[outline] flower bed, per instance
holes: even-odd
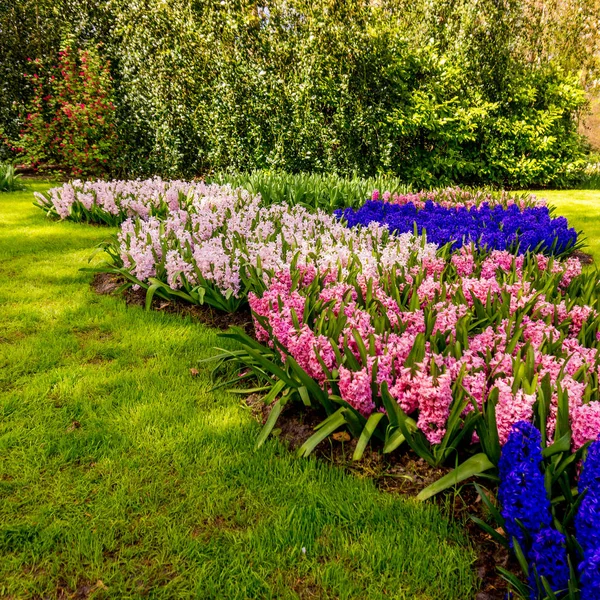
[[[122,223],[118,236],[105,246],[113,262],[98,269],[123,275],[131,285],[146,288],[148,305],[155,294],[233,311],[249,301],[255,324],[254,339],[239,329],[227,334],[241,345],[213,358],[231,376],[231,362],[238,374],[236,386],[253,377],[271,409],[258,444],[268,437],[287,403],[297,402],[321,411],[324,419],[299,451],[306,456],[329,435],[344,427],[357,439],[353,458],[358,459],[372,440],[386,453],[408,448],[433,466],[456,466],[453,471],[418,494],[421,500],[477,474],[514,483],[500,488],[500,509],[482,491],[482,498],[498,526],[480,522],[492,538],[512,546],[526,568],[527,584],[505,572],[512,585],[523,597],[544,598],[542,590],[553,589],[559,598],[566,598],[560,586],[580,584],[591,590],[598,546],[590,546],[585,555],[574,549],[573,517],[592,509],[577,497],[578,468],[589,444],[600,435],[600,339],[600,303],[595,272],[583,272],[578,259],[553,257],[577,247],[576,236],[564,219],[553,219],[546,207],[507,201],[491,206],[482,198],[455,196],[444,205],[398,198],[371,201],[356,212],[344,212],[347,223],[325,212],[284,204],[263,205],[259,196],[225,187],[173,187],[169,202],[160,190],[142,203],[145,213],[128,201],[135,215]],[[524,422],[539,429],[533,468],[515,449],[512,440]],[[528,492],[538,511],[518,513]],[[414,223],[427,229],[430,244],[412,234]],[[566,557],[586,565],[565,574]],[[556,569],[547,568],[547,557],[556,557]],[[409,223],[404,234],[394,223]],[[385,215],[377,222],[368,215]],[[587,527],[579,515],[580,531]]]
[[[497,250],[482,261],[466,250],[446,264],[444,260],[424,261],[422,266],[395,269],[393,276],[383,267],[378,278],[367,278],[356,271],[339,276],[336,272],[307,270],[292,278],[287,271],[274,278],[261,296],[249,295],[258,339],[278,351],[274,356],[283,365],[289,356],[326,393],[340,398],[344,406],[352,410],[356,418],[387,415],[388,420],[380,422],[384,432],[391,416],[383,398],[388,395],[408,417],[413,417],[422,442],[435,454],[449,432],[448,425],[453,405],[464,403],[460,411],[461,437],[471,412],[485,410],[484,404],[494,397],[499,442],[503,445],[514,422],[532,418],[537,384],[547,376],[553,392],[545,425],[550,440],[554,435],[559,387],[568,393],[574,448],[600,435],[600,403],[589,403],[590,382],[597,377],[600,358],[596,333],[600,318],[595,301],[589,306],[587,290],[578,279],[581,267],[575,258],[560,264],[540,255],[515,258]]]
[[[516,204],[521,210],[530,207],[542,207],[547,205],[545,200],[529,193],[502,192],[493,192],[481,190],[468,190],[457,187],[449,187],[444,189],[405,194],[386,192],[381,193],[377,190],[372,191],[371,200],[382,200],[389,203],[398,205],[413,204],[416,208],[421,209],[425,207],[426,202],[430,201],[445,208],[460,207],[470,208],[482,206],[484,204],[491,206],[501,206],[505,208]]]
[[[50,216],[77,221],[113,225],[118,225],[128,218],[135,216],[146,219],[152,216],[165,219],[169,212],[183,208],[194,198],[208,195],[215,196],[231,194],[231,189],[227,186],[207,185],[201,182],[190,182],[175,180],[169,182],[156,177],[148,180],[111,181],[82,181],[76,180],[51,189],[46,193],[36,192],[37,205]]]
[[[217,183],[232,182],[234,185],[208,185],[202,182],[166,181],[158,177],[145,180],[107,181],[73,181],[51,189],[45,193],[36,192],[37,206],[53,217],[83,222],[118,225],[127,218],[135,216],[145,219],[152,216],[164,219],[169,211],[187,207],[191,199],[208,195],[231,194],[234,189],[245,189],[253,195],[261,194],[264,206],[275,204],[299,204],[312,210],[322,209],[329,213],[338,207],[359,206],[364,202],[365,192],[376,180],[329,178],[317,176],[292,176],[255,174],[255,176],[216,176]],[[449,188],[441,190],[400,195],[385,192],[382,197],[391,203],[400,204],[412,203],[421,209],[427,199],[445,207],[490,205],[527,207],[544,206],[544,201],[528,194],[488,192],[464,190],[457,188]],[[379,193],[376,189],[372,195],[373,199],[379,199]]]
[[[578,259],[561,261],[539,254],[513,255],[500,250],[483,255],[465,247],[460,253],[415,261],[393,268],[380,267],[374,278],[351,269],[344,273],[307,267],[277,274],[262,292],[249,294],[257,341],[240,331],[225,335],[238,341],[243,349],[216,357],[224,364],[233,363],[246,374],[259,378],[272,409],[258,442],[263,443],[287,403],[298,402],[321,410],[325,417],[299,451],[305,456],[332,433],[344,427],[358,440],[353,458],[360,459],[369,441],[376,440],[385,454],[406,445],[431,465],[458,464],[454,470],[421,492],[418,497],[423,500],[472,476],[485,473],[492,481],[500,474],[499,509],[486,492],[477,487],[496,527],[475,519],[493,539],[512,548],[523,567],[526,583],[508,571],[501,571],[522,599],[596,599],[600,578],[596,529],[600,524],[597,466],[589,476],[589,458],[579,482],[579,466],[588,446],[600,436],[600,343],[599,339],[600,311],[595,273],[582,273]],[[532,431],[532,422],[539,428],[533,444],[522,450],[517,440],[524,424]]]
[[[474,242],[479,249],[494,250],[509,250],[515,252],[539,251],[549,254],[561,255],[577,247],[577,232],[568,226],[567,220],[563,217],[552,218],[549,209],[544,206],[523,206],[513,203],[505,207],[500,204],[493,206],[488,203],[444,206],[427,199],[425,203],[409,201],[398,203],[375,200],[368,201],[360,208],[356,210],[350,208],[334,213],[347,223],[349,227],[364,226],[375,223],[387,226],[390,230],[399,233],[416,231],[420,234],[426,232],[428,240],[439,245],[451,244],[454,250]]]
[[[197,194],[189,200],[188,207],[171,210],[165,219],[129,219],[123,223],[117,239],[106,248],[114,259],[110,272],[117,272],[126,277],[131,284],[168,297],[177,296],[198,304],[207,303],[222,310],[233,311],[246,301],[248,291],[261,285],[259,281],[267,281],[270,273],[312,263],[321,269],[342,268],[342,273],[351,264],[357,263],[364,274],[375,274],[378,265],[404,265],[409,261],[434,260],[437,246],[423,243],[410,234],[391,236],[385,227],[375,225],[359,230],[350,230],[322,211],[310,212],[299,206],[278,205],[262,208],[260,196],[253,197],[241,190],[233,191],[229,188],[218,188],[216,194],[208,187],[204,195]]]

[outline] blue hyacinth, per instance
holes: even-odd
[[[504,528],[510,540],[515,537],[525,551],[527,547],[527,539],[523,527],[531,535],[538,533],[543,527],[549,527],[552,521],[550,507],[544,483],[544,477],[540,471],[539,466],[529,463],[518,463],[501,477],[498,495],[502,508],[501,514],[505,521]],[[521,522],[522,528],[517,521]]]
[[[597,600],[600,596],[600,441],[595,441],[588,448],[587,455],[578,484],[579,492],[585,495],[579,507],[575,520],[576,537],[584,552],[584,561],[579,565],[580,579],[581,600]]]
[[[479,249],[516,251],[522,253],[536,249],[545,253],[562,254],[577,242],[577,234],[564,217],[552,218],[547,207],[527,207],[522,210],[516,205],[506,207],[484,203],[478,207],[444,207],[431,201],[426,202],[424,208],[418,210],[412,202],[401,205],[381,201],[369,200],[357,211],[351,208],[335,211],[336,217],[345,219],[350,228],[359,225],[368,226],[372,221],[386,226],[396,233],[413,232],[416,226],[418,232],[426,231],[428,241],[441,245],[452,243],[453,250],[474,243]]]
[[[543,475],[540,469],[542,459],[541,446],[541,433],[532,425],[523,420],[514,424],[503,448],[499,463],[500,481],[498,495],[502,508],[502,515],[505,521],[504,528],[510,540],[514,537],[525,550],[526,548],[526,534],[516,520],[520,521],[529,534],[533,535],[551,524],[550,502],[547,497]]]
[[[577,514],[575,518],[576,536],[579,543],[585,552],[592,551],[600,548],[600,496],[597,492],[593,493],[588,490],[579,507]]]
[[[517,465],[521,463],[529,463],[539,467],[542,461],[541,433],[535,426],[525,421],[519,421],[512,426],[510,434],[507,441],[503,446],[500,460],[498,465],[501,477],[509,472]]]
[[[600,494],[600,441],[596,441],[589,446],[583,468],[579,479],[578,486],[579,491],[582,492],[587,489],[590,492]]]
[[[580,600],[598,600],[600,597],[600,549],[586,553],[584,561],[579,565],[580,579]]]
[[[499,464],[500,478],[498,497],[502,506],[501,513],[505,521],[504,528],[512,543],[513,537],[517,540],[524,553],[530,567],[531,598],[536,600],[543,591],[543,586],[537,582],[544,576],[553,591],[557,592],[568,588],[569,568],[565,536],[552,527],[551,505],[546,492],[544,477],[540,468],[542,462],[541,433],[532,425],[522,420],[513,425],[507,441],[503,448]]]
[[[567,590],[570,575],[565,536],[553,528],[545,528],[533,536],[533,541],[528,553],[528,561],[531,566],[530,571],[529,583],[532,589],[531,596],[533,600],[538,599],[538,592],[543,592],[543,585],[538,585],[538,578],[545,578],[553,591],[557,592]]]

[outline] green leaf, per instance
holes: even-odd
[[[526,577],[529,577],[529,568],[528,563],[517,539],[514,536],[512,539],[513,543],[513,547],[514,553],[517,559],[522,570]]]
[[[269,404],[282,392],[286,385],[284,381],[278,380],[271,388],[269,392],[261,399],[265,404]]]
[[[495,468],[495,466],[484,453],[479,453],[469,458],[452,471],[428,486],[417,495],[417,500],[423,501],[453,486],[462,481],[491,469]]]
[[[378,412],[370,415],[358,441],[357,445],[353,454],[352,460],[357,461],[361,459],[368,443],[379,423],[384,416],[384,413]]]
[[[301,386],[298,388],[298,392],[304,405],[308,407],[312,406],[311,405],[311,401],[306,386]]]
[[[492,538],[499,544],[504,546],[507,548],[509,547],[508,542],[505,537],[489,525],[482,520],[472,515],[471,514],[470,519],[475,523]]]
[[[571,432],[569,431],[551,445],[543,449],[542,454],[543,458],[548,458],[556,454],[564,452],[569,452],[571,445]]]
[[[152,285],[148,287],[145,300],[145,310],[149,311],[150,310],[153,298],[156,292],[161,286],[157,284],[152,284]]]
[[[287,400],[283,398],[274,403],[266,422],[259,435],[256,442],[255,449],[257,449],[261,447],[269,436],[275,425]]]
[[[498,567],[498,571],[507,582],[516,590],[520,597],[524,599],[529,598],[530,594],[529,588],[512,573],[501,567]]]
[[[400,429],[394,429],[391,434],[387,438],[383,450],[383,454],[389,453],[397,449],[401,444],[405,442],[405,438]]]
[[[485,505],[490,514],[498,526],[504,527],[504,519],[501,515],[497,507],[493,504],[488,496],[479,485],[478,483],[474,483],[474,486],[482,501]]]
[[[318,430],[299,448],[298,455],[302,457],[307,457],[313,452],[317,445],[331,434],[337,429],[346,423],[346,420],[344,414],[347,409],[341,408],[329,417],[322,423],[318,426]]]

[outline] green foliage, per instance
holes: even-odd
[[[438,43],[437,28],[431,23],[427,32],[411,32],[404,18],[390,6],[378,8],[352,2],[315,4],[301,1],[270,3],[268,15],[249,2],[237,6],[179,3],[172,11],[152,4],[142,23],[134,5],[118,14],[119,47],[131,49],[124,58],[128,71],[136,76],[121,80],[121,91],[137,103],[128,111],[128,127],[150,128],[143,168],[165,172],[200,172],[210,169],[273,169],[364,174],[391,173],[420,187],[453,183],[489,182],[514,186],[561,181],[564,164],[575,161],[581,153],[572,115],[586,101],[576,82],[548,64],[526,73],[511,54],[501,34],[510,26],[507,15],[489,6],[490,15],[503,26],[491,25],[493,51],[477,45],[477,64],[473,47],[461,52],[449,44]],[[473,27],[476,16],[466,12],[459,17],[461,24]],[[502,65],[485,63],[500,52],[504,57]],[[173,93],[181,102],[167,111]],[[178,65],[178,76],[174,82],[170,65]]]
[[[223,170],[275,169],[296,172],[331,172],[362,175],[391,174],[420,188],[455,183],[511,186],[540,185],[570,185],[584,150],[576,130],[576,117],[586,100],[576,77],[582,67],[593,73],[589,59],[597,44],[591,37],[595,0],[585,0],[572,9],[549,8],[543,15],[535,2],[461,0],[457,2],[351,2],[276,0],[263,6],[244,0],[229,2],[174,0],[89,2],[16,0],[1,17],[0,59],[7,73],[0,110],[0,127],[14,140],[34,90],[21,79],[27,55],[48,61],[70,35],[77,47],[92,49],[98,41],[104,42],[103,53],[110,61],[115,88],[116,124],[123,147],[118,154],[130,174],[200,175]],[[15,32],[12,22],[24,23]]]
[[[0,163],[0,192],[9,192],[22,190],[26,189],[24,185],[21,181],[21,176],[15,173],[14,165],[7,163]]]
[[[386,191],[402,194],[410,191],[410,187],[397,178],[389,176],[381,176],[366,178],[356,177],[345,177],[329,174],[293,174],[284,172],[262,171],[255,171],[248,173],[220,173],[210,178],[213,183],[228,184],[235,188],[241,187],[254,195],[260,194],[263,204],[267,205],[279,203],[294,205],[298,204],[310,209],[320,208],[328,212],[341,208],[361,206],[374,190]]]
[[[589,189],[600,190],[600,154],[597,153],[590,156],[588,162],[582,167],[580,179],[577,187],[581,189]]]
[[[57,67],[44,69],[40,60],[32,61],[37,71],[29,76],[34,92],[31,103],[27,108],[27,116],[19,141],[23,162],[37,170],[58,169],[74,176],[87,175],[101,175],[117,168],[118,163],[111,81],[108,65],[104,64],[97,47],[86,50],[75,50],[69,42],[59,53],[59,61]]]

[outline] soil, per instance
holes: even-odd
[[[358,477],[370,477],[381,490],[414,498],[422,489],[448,472],[449,468],[433,467],[406,448],[384,456],[374,442],[369,445],[360,461],[351,461],[357,441],[343,430],[320,443],[314,451],[315,456],[331,463]],[[474,567],[481,582],[481,588],[474,600],[505,600],[507,592],[506,584],[497,571],[497,566],[501,566],[514,573],[520,573],[518,565],[505,548],[501,547],[469,518],[471,514],[487,521],[483,505],[475,489],[466,481],[456,491],[437,495],[433,499],[446,514],[465,526],[477,556]],[[154,297],[151,309],[186,316],[206,325],[224,330],[234,325],[245,329],[249,334],[253,333],[251,314],[248,308],[233,314],[226,313],[207,306],[196,306],[180,301],[169,301]],[[285,406],[273,432],[291,451],[297,450],[314,432],[314,428],[325,417],[322,413],[294,402]],[[117,276],[103,273],[94,276],[91,286],[97,294],[122,294],[129,306],[145,306],[145,290],[122,289],[125,280]],[[271,407],[264,404],[260,395],[251,393],[245,400],[255,418],[263,425],[267,420]],[[191,377],[199,373],[192,368]]]
[[[206,305],[202,306],[192,305],[182,301],[171,301],[154,296],[151,305],[152,310],[189,317],[193,320],[221,330],[226,330],[233,325],[244,329],[247,333],[252,333],[253,329],[251,314],[249,308],[244,308],[234,313],[224,312]],[[126,280],[118,276],[106,273],[96,273],[90,285],[96,293],[103,295],[122,294],[128,306],[140,306],[145,307],[146,299],[146,290],[142,289],[134,290],[130,288],[121,290]]]
[[[576,258],[578,258],[582,265],[588,265],[593,264],[594,260],[593,256],[589,254],[579,250],[575,250],[571,255],[571,257]]]

